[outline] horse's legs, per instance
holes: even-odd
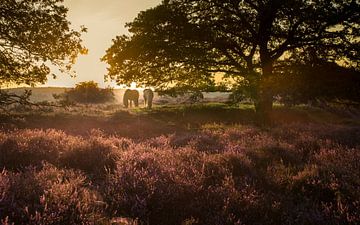
[[[152,107],[152,100],[153,99],[149,98],[148,103],[148,108],[151,109]]]
[[[134,102],[135,107],[138,107],[138,99],[135,99]]]

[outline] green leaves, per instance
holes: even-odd
[[[10,83],[34,85],[38,83],[45,83],[46,77],[50,72],[49,65],[52,64],[56,66],[61,70],[67,72],[71,72],[71,65],[75,63],[75,58],[80,54],[85,54],[86,50],[81,43],[81,33],[87,30],[81,27],[81,31],[77,31],[70,29],[70,23],[66,18],[68,10],[61,4],[63,0],[33,0],[29,1],[21,0],[2,0],[0,4],[0,84]]]

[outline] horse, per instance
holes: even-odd
[[[152,103],[154,95],[153,91],[150,89],[144,89],[143,94],[144,99],[144,103],[145,107],[149,108],[150,110],[152,106]]]
[[[128,108],[130,104],[130,107],[132,107],[132,102],[134,102],[135,107],[138,107],[139,93],[137,90],[126,89],[123,97],[123,103],[126,109],[127,108]]]

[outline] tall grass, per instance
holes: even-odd
[[[17,130],[9,132],[0,132],[0,168],[4,170],[0,175],[0,220],[5,224],[104,224],[124,218],[131,218],[139,224],[323,224],[360,224],[360,133],[358,128],[338,125],[309,125],[294,124],[274,127],[270,130],[247,126],[228,128],[213,125],[205,127],[200,131],[160,136],[141,140],[132,140],[117,136],[108,136],[96,129],[88,136],[75,136],[56,130]]]

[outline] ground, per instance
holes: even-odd
[[[18,110],[18,114],[12,114],[8,116],[3,116],[2,121],[2,129],[18,128],[23,129],[27,128],[32,129],[58,129],[70,134],[79,135],[86,135],[93,129],[98,129],[107,134],[114,134],[125,137],[132,138],[148,138],[176,133],[201,131],[203,127],[214,125],[228,127],[239,125],[257,125],[255,112],[252,104],[231,105],[223,103],[203,103],[205,104],[169,105],[157,105],[151,111],[141,107],[137,108],[125,109],[121,104],[89,105],[79,105],[62,108],[51,108],[47,111],[35,110],[36,111]],[[314,124],[353,125],[353,126],[360,125],[359,114],[354,115],[335,113],[318,108],[303,106],[288,108],[276,105],[272,114],[273,125],[278,125],[295,123]]]
[[[299,106],[291,108],[275,105],[271,124],[266,126],[257,124],[253,106],[249,104],[231,105],[223,103],[205,103],[188,105],[157,105],[151,110],[141,108],[125,109],[120,105],[87,105],[50,109],[46,111],[19,111],[1,117],[0,148],[0,166],[4,169],[0,176],[0,220],[4,224],[65,224],[237,224],[358,224],[360,220],[360,121],[355,110],[323,109],[305,106]]]

